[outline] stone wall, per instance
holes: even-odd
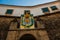
[[[58,13],[52,15],[48,15],[44,17],[39,17],[41,18],[46,30],[49,36],[50,40],[60,40],[60,14]]]
[[[19,24],[20,18],[8,18],[8,17],[0,17],[0,38],[1,40],[18,40],[23,35],[28,33],[30,34],[30,33],[36,37],[37,40],[40,40],[41,39],[41,40],[49,40],[50,39],[50,40],[60,40],[60,13],[51,14],[51,15],[40,16],[39,18],[41,19],[38,21],[36,20],[38,26],[38,29],[35,30],[27,30],[25,31],[25,30],[19,30],[19,28],[17,28],[19,25],[18,24]],[[39,37],[39,35],[41,36]],[[42,29],[44,29],[42,30]],[[39,38],[41,38],[39,39]],[[38,30],[39,29],[39,30]],[[47,31],[47,32],[46,32]],[[48,35],[48,36],[47,36]],[[39,38],[38,38],[39,37]],[[49,37],[49,38],[48,38]]]
[[[10,18],[4,17],[0,17],[0,40],[6,40],[8,32],[10,28],[11,23],[15,21],[13,20],[16,18]],[[17,17],[17,19],[18,19],[18,18]],[[17,27],[17,26],[16,25],[16,27]]]

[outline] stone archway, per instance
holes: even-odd
[[[26,35],[22,35],[22,37],[18,40],[36,40],[36,39],[33,35],[29,34],[24,34]]]

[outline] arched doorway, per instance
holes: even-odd
[[[26,34],[22,36],[19,40],[36,40],[36,39],[33,35],[29,34]]]

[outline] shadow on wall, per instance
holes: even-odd
[[[26,34],[22,36],[19,40],[36,40],[36,38],[31,34]]]

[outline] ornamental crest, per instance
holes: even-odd
[[[34,28],[34,21],[33,14],[25,13],[27,14],[21,15],[21,22],[20,20],[21,24],[20,22],[20,28],[22,29],[26,29],[30,28],[28,29]]]

